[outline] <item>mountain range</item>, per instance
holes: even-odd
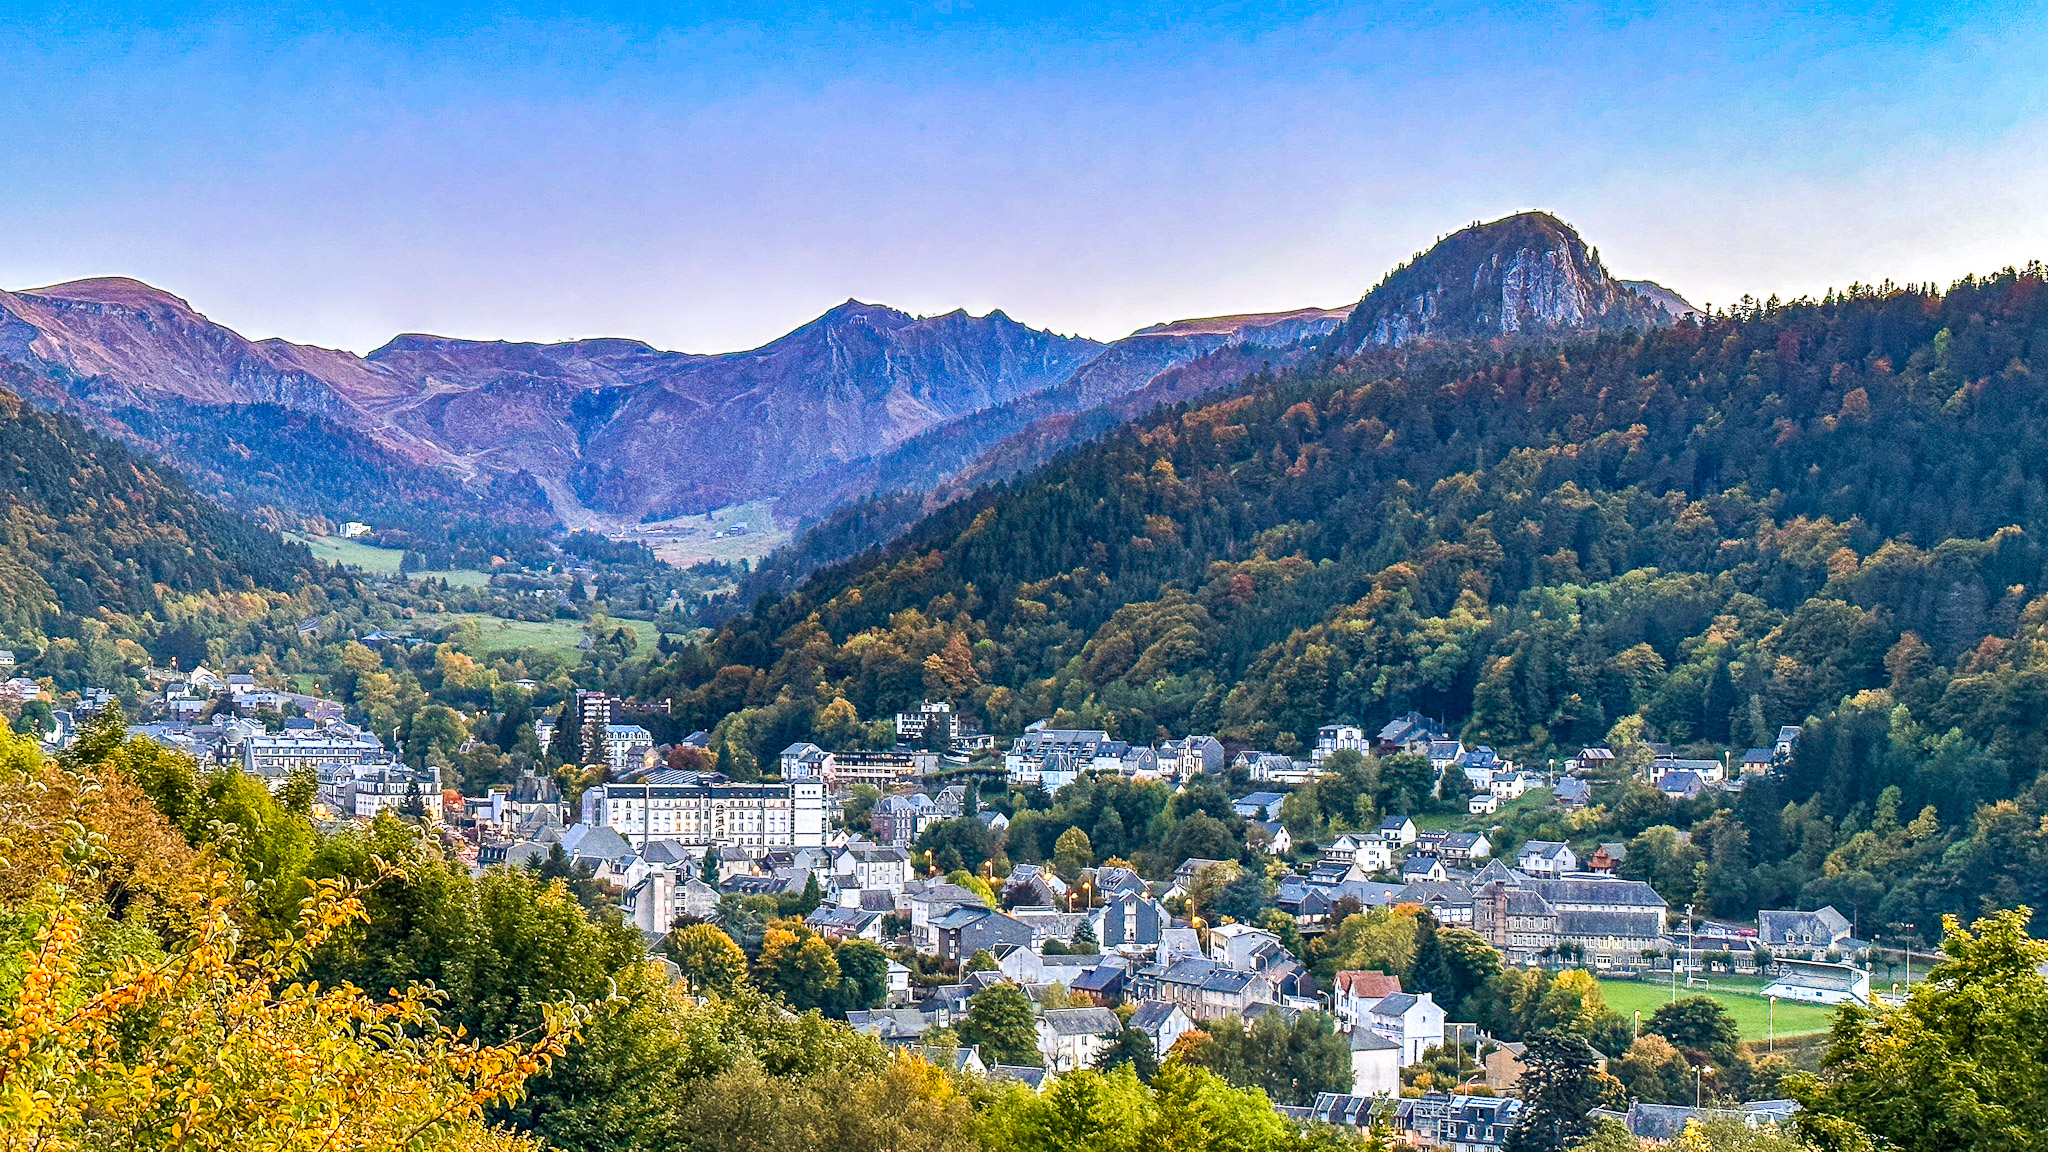
[[[97,428],[163,455],[224,503],[338,517],[428,508],[581,527],[628,525],[764,498],[784,498],[786,512],[815,516],[876,492],[947,492],[1024,469],[1123,420],[1309,355],[1334,338],[1342,348],[1432,340],[1536,338],[1669,320],[1688,306],[1654,283],[1616,281],[1567,224],[1532,212],[1463,230],[1389,276],[1356,306],[1217,317],[1155,325],[1110,343],[1034,329],[998,312],[921,317],[852,299],[760,349],[712,355],[665,351],[629,338],[532,344],[404,334],[365,356],[274,339],[250,340],[202,315],[178,296],[127,278],[101,278],[0,294],[0,358],[25,370],[18,388],[36,404],[70,410]]]

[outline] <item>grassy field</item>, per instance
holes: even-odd
[[[682,517],[605,532],[611,538],[644,542],[664,561],[683,568],[706,560],[757,560],[791,540],[790,527],[776,523],[771,500],[722,507],[707,514]],[[714,535],[736,523],[745,523],[750,530],[746,535],[718,537]]]
[[[482,655],[530,648],[542,651],[563,660],[574,660],[584,634],[582,622],[577,620],[554,620],[539,622],[508,620],[475,613],[458,614],[421,614],[416,621],[419,632],[455,625],[465,619],[475,621],[482,635],[482,651],[471,655]],[[638,636],[643,646],[652,645],[658,637],[654,624],[637,620],[615,620],[618,624],[631,628]]]
[[[287,538],[307,545],[317,559],[325,563],[356,568],[366,573],[389,576],[398,575],[404,554],[402,550],[378,547],[353,540],[286,533]],[[444,579],[453,587],[482,587],[488,583],[488,574],[473,570],[449,570],[445,571],[423,571],[407,574],[410,579]]]
[[[1771,1034],[1772,1009],[1768,1001],[1757,993],[1765,983],[1758,978],[1713,977],[1710,988],[1685,988],[1682,976],[1677,991],[1678,997],[1705,994],[1722,1003],[1733,1015],[1743,1040],[1763,1040]],[[1599,982],[1608,1006],[1626,1018],[1638,1010],[1646,1017],[1672,999],[1669,983],[1604,979]],[[1822,1032],[1832,1026],[1833,1010],[1826,1007],[1780,1000],[1775,1007],[1775,1031],[1778,1038]]]
[[[353,540],[345,540],[333,537],[309,536],[287,533],[288,538],[307,545],[317,559],[325,563],[357,568],[368,573],[393,576],[398,573],[403,556],[403,550],[376,547]]]

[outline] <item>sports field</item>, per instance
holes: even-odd
[[[1775,1018],[1775,1033],[1779,1038],[1826,1031],[1833,1022],[1833,1010],[1822,1006],[1778,1000],[1774,1012],[1768,1000],[1757,993],[1763,985],[1762,980],[1714,976],[1710,986],[1687,988],[1681,976],[1676,996],[1707,995],[1726,1006],[1735,1020],[1743,1040],[1765,1040],[1770,1034],[1773,1014]],[[1603,979],[1599,983],[1608,1006],[1625,1018],[1638,1011],[1646,1018],[1673,998],[1669,983]]]
[[[404,554],[402,550],[379,547],[354,540],[320,536],[305,536],[286,532],[287,538],[307,545],[317,559],[325,563],[355,568],[366,573],[389,576],[398,575]],[[441,579],[455,587],[482,587],[488,583],[488,574],[475,570],[437,570],[408,573],[408,579]]]

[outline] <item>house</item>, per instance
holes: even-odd
[[[1566,776],[1558,780],[1553,787],[1553,799],[1559,806],[1568,810],[1573,810],[1585,807],[1591,802],[1592,788],[1590,782],[1575,776]]]
[[[1594,853],[1585,860],[1586,869],[1590,872],[1608,874],[1613,873],[1616,867],[1627,855],[1626,844],[1621,842],[1604,842],[1598,845]]]
[[[786,747],[779,756],[780,774],[786,779],[802,776],[825,779],[834,763],[832,755],[813,743],[799,742]]]
[[[1603,746],[1584,747],[1570,762],[1570,770],[1579,773],[1593,773],[1613,766],[1616,760],[1615,754],[1609,749]]]
[[[1516,855],[1516,868],[1529,875],[1552,878],[1578,870],[1578,859],[1567,844],[1561,842],[1527,841]]]
[[[1224,861],[1200,858],[1189,858],[1181,863],[1175,873],[1175,886],[1184,893],[1192,889],[1202,873]]]
[[[1381,822],[1378,835],[1381,841],[1391,849],[1398,849],[1415,843],[1418,837],[1418,831],[1411,818],[1404,816],[1389,816]]]
[[[1869,971],[1847,965],[1799,961],[1782,961],[1779,966],[1782,973],[1761,991],[1764,996],[1835,1006],[1846,1002],[1866,1006],[1870,1003]]]
[[[1317,741],[1311,753],[1311,763],[1319,766],[1333,754],[1341,750],[1357,751],[1363,754],[1370,750],[1364,731],[1356,726],[1335,723],[1324,725],[1319,729]]]
[[[1417,993],[1397,992],[1382,998],[1369,1009],[1366,1020],[1370,1030],[1400,1045],[1402,1067],[1418,1063],[1426,1049],[1441,1046],[1444,1034],[1445,1014],[1429,992]]]
[[[1521,772],[1512,774],[1495,774],[1488,787],[1491,795],[1501,802],[1509,802],[1519,798],[1526,793],[1530,785],[1530,778]]]
[[[1405,884],[1394,900],[1394,904],[1415,904],[1430,912],[1441,924],[1466,927],[1473,926],[1474,908],[1474,893],[1464,885],[1446,881],[1420,880]]]
[[[1658,791],[1668,798],[1675,800],[1691,800],[1706,789],[1707,783],[1698,773],[1688,770],[1674,770],[1665,773],[1656,782]]]
[[[675,887],[675,914],[680,917],[687,917],[700,921],[709,920],[715,913],[720,894],[715,887],[705,882],[701,877],[693,875]]]
[[[1349,1033],[1352,1074],[1351,1095],[1362,1097],[1396,1097],[1400,1094],[1403,1044],[1368,1028],[1356,1028]]]
[[[1190,778],[1198,774],[1222,775],[1228,768],[1228,755],[1222,743],[1213,736],[1190,736],[1180,740],[1169,740],[1160,744],[1155,751],[1159,772],[1183,779]]]
[[[988,1074],[991,1080],[1008,1079],[1022,1083],[1035,1092],[1042,1092],[1050,1077],[1049,1071],[1042,1066],[1021,1066],[997,1064],[990,1067]]]
[[[1335,973],[1332,993],[1331,1010],[1341,1030],[1352,1030],[1363,1024],[1369,1028],[1370,1007],[1387,996],[1401,991],[1399,976],[1371,970],[1346,970]]]
[[[1047,721],[1040,720],[1027,727],[1005,755],[1004,765],[1012,782],[1041,785],[1049,792],[1055,792],[1085,771],[1121,772],[1128,744],[1111,739],[1106,731],[1057,729],[1049,727]]]
[[[1754,1129],[1767,1124],[1786,1125],[1798,1106],[1794,1101],[1767,1101],[1744,1103],[1738,1108],[1696,1108],[1680,1105],[1656,1104],[1632,1101],[1624,1112],[1596,1108],[1589,1116],[1598,1119],[1610,1119],[1622,1124],[1631,1136],[1652,1145],[1668,1144],[1678,1139],[1692,1121],[1722,1118],[1736,1121]]]
[[[1136,1005],[1127,1026],[1143,1033],[1152,1041],[1155,1054],[1163,1057],[1186,1032],[1196,1029],[1195,1021],[1178,1005],[1161,1001],[1145,1001]]]
[[[1492,815],[1498,812],[1501,802],[1499,796],[1492,791],[1474,793],[1468,800],[1468,815]]]
[[[1443,837],[1439,851],[1442,858],[1448,862],[1462,863],[1486,859],[1491,854],[1491,845],[1484,832],[1452,832]]]
[[[1321,771],[1315,766],[1280,753],[1249,750],[1238,754],[1233,763],[1233,767],[1243,769],[1251,780],[1258,782],[1291,785],[1305,784],[1315,779]]]
[[[1135,971],[1131,983],[1131,995],[1138,1000],[1157,1000],[1178,1005],[1195,1021],[1241,1018],[1249,1006],[1270,1001],[1271,985],[1256,972],[1232,970],[1217,962],[1198,956],[1174,956],[1168,963],[1166,947],[1161,946],[1162,960]]]
[[[1149,894],[1149,887],[1134,869],[1120,866],[1104,866],[1093,871],[1094,890],[1099,898],[1126,894],[1145,895]]]
[[[1233,802],[1233,811],[1240,817],[1247,820],[1277,820],[1287,794],[1268,791],[1261,791],[1251,793]]]
[[[970,890],[940,880],[906,887],[905,900],[910,915],[912,942],[917,951],[929,953],[937,952],[938,938],[934,922],[951,910],[962,907],[986,909],[983,897]]]
[[[1773,748],[1774,754],[1779,761],[1789,760],[1793,755],[1796,743],[1800,736],[1802,729],[1800,725],[1787,725],[1781,727]]]
[[[1454,739],[1431,741],[1425,753],[1431,763],[1433,769],[1439,777],[1465,754],[1466,750],[1461,741]]]
[[[1421,1147],[1447,1149],[1457,1152],[1494,1152],[1504,1146],[1507,1136],[1521,1116],[1522,1100],[1510,1097],[1487,1097],[1430,1093],[1417,1098],[1402,1099],[1395,1105],[1393,1127],[1396,1134]]]
[[[848,881],[843,887],[861,891],[879,890],[895,894],[902,893],[910,878],[909,854],[905,847],[853,841],[838,851],[831,859],[831,873]]]
[[[1099,1055],[1112,1044],[1123,1026],[1114,1012],[1099,1007],[1046,1009],[1037,1022],[1039,1050],[1054,1073],[1068,1072],[1092,1066]]]
[[[1425,753],[1429,744],[1443,737],[1439,726],[1416,712],[1411,711],[1392,720],[1381,729],[1374,739],[1375,748],[1383,754],[1400,752]]]
[[[1495,1045],[1483,1058],[1485,1085],[1495,1091],[1510,1091],[1517,1087],[1525,1068],[1520,1058],[1526,1049],[1524,1044],[1517,1042],[1505,1042]]]
[[[822,904],[804,918],[805,925],[820,936],[836,942],[856,938],[879,943],[881,938],[880,926],[882,914],[861,909]]]
[[[870,809],[870,825],[877,840],[887,844],[907,846],[913,843],[926,827],[942,819],[930,797],[919,791],[908,795],[886,795]]]
[[[1100,1006],[1112,1007],[1121,1002],[1127,987],[1129,972],[1119,958],[1111,958],[1112,962],[1104,962],[1080,972],[1066,983],[1071,993],[1087,996]]]
[[[1465,774],[1471,789],[1489,789],[1496,776],[1512,773],[1512,766],[1501,760],[1495,750],[1488,746],[1481,745],[1466,752],[1454,762]]]
[[[1138,951],[1157,947],[1171,924],[1171,917],[1159,902],[1142,892],[1121,891],[1107,895],[1103,902],[1088,913],[1091,927],[1101,948],[1112,951]]]
[[[1789,956],[1802,955],[1809,959],[1819,960],[1832,950],[1839,950],[1852,934],[1851,922],[1830,905],[1814,911],[1764,910],[1758,913],[1760,942],[1774,952]]]
[[[1297,1110],[1303,1115],[1297,1116],[1276,1105],[1276,1109],[1296,1119],[1345,1128],[1369,1129],[1392,1113],[1392,1105],[1388,1100],[1378,1097],[1361,1096],[1324,1092],[1318,1094],[1310,1108]]]
[[[1757,775],[1770,772],[1779,761],[1774,748],[1765,747],[1748,749],[1743,756],[1742,771],[1744,776]]]
[[[1283,857],[1288,855],[1292,849],[1291,833],[1285,825],[1277,821],[1255,821],[1246,822],[1247,841],[1256,850],[1268,855]]]
[[[957,906],[930,921],[938,955],[942,958],[963,962],[978,952],[1004,944],[1031,945],[1034,938],[1034,927],[1011,916],[987,907]]]
[[[1274,933],[1245,924],[1227,923],[1216,926],[1209,933],[1209,958],[1234,970],[1251,971],[1263,969],[1287,953]]]
[[[1004,882],[1001,892],[1002,902],[1010,906],[1034,905],[1063,906],[1070,888],[1048,865],[1020,864],[1015,866]]]
[[[1403,861],[1401,868],[1401,877],[1404,882],[1411,882],[1419,880],[1436,881],[1444,881],[1447,875],[1442,860],[1437,857],[1417,854],[1409,857]]]

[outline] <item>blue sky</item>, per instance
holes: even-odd
[[[244,332],[367,351],[398,331],[530,340],[630,334],[667,348],[718,352],[762,343],[850,296],[924,313],[999,307],[1026,323],[1108,339],[1161,319],[1354,301],[1394,264],[1469,221],[1540,207],[1573,222],[1619,275],[1658,279],[1698,302],[1817,291],[1858,280],[1943,281],[2048,254],[2048,3],[1693,5],[1020,4],[941,2],[748,10],[735,6],[133,5],[79,2],[0,22],[0,285],[16,288],[109,273],[147,279]]]

